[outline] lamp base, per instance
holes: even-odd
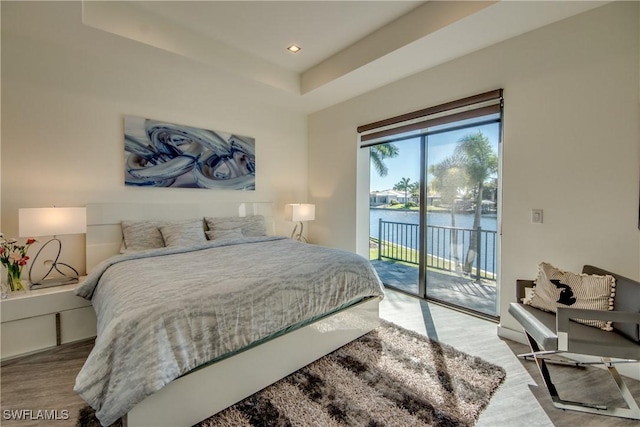
[[[65,285],[78,283],[80,279],[76,278],[62,277],[63,278],[47,279],[42,280],[39,282],[28,285],[30,290],[34,290],[52,287]]]
[[[307,239],[303,236],[303,233],[304,225],[302,221],[299,221],[296,225],[293,230],[290,238],[293,240],[301,241],[302,242],[307,243]],[[299,226],[299,230],[298,232],[298,228]]]
[[[32,290],[72,284],[79,282],[79,274],[77,270],[69,265],[58,261],[61,253],[62,244],[61,241],[54,236],[39,249],[32,261],[28,276],[30,284],[29,289]],[[44,266],[48,265],[49,267],[48,271],[42,278],[37,281],[33,281],[32,272],[36,261],[43,250],[50,244],[58,246],[56,257],[52,260],[44,261]],[[54,270],[63,276],[62,277],[48,278],[53,271]],[[64,272],[60,270],[59,266],[65,267],[70,273]]]

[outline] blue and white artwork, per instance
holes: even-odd
[[[140,186],[242,190],[255,190],[255,138],[193,127],[132,116],[124,116],[125,186]]]

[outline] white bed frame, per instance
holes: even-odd
[[[125,418],[125,427],[168,427],[191,426],[243,399],[372,330],[379,325],[379,298],[372,298],[331,315],[322,318],[308,325],[195,371],[175,380],[134,407]],[[213,217],[263,215],[266,221],[268,234],[275,234],[272,206],[270,202],[249,203],[219,202],[193,204],[140,204],[136,203],[94,204],[87,205],[87,238],[86,258],[88,272],[100,261],[118,253],[122,242],[121,220],[175,220],[209,216]]]

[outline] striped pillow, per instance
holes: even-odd
[[[185,239],[190,239],[194,243],[205,242],[204,231],[204,227],[202,218],[185,220],[169,221],[143,220],[138,221],[130,220],[125,220],[121,221],[122,233],[123,231],[124,244],[120,251],[121,253],[144,250],[162,248],[166,246],[185,246]],[[167,237],[162,235],[161,227],[174,226],[175,230],[166,229]],[[188,233],[184,238],[180,237],[180,233]],[[181,230],[180,226],[186,227]],[[169,243],[167,240],[168,235]]]
[[[161,248],[165,246],[164,241],[159,229],[161,222],[157,221],[135,221],[123,220],[121,223],[126,251],[139,251],[143,250]]]
[[[244,237],[252,237],[265,236],[266,234],[265,218],[261,215],[253,215],[255,216],[239,217],[205,217],[205,221],[209,230],[216,231],[240,229]]]
[[[558,307],[567,307],[605,311],[612,310],[615,293],[615,277],[608,275],[596,275],[580,274],[563,271],[547,263],[542,262],[539,266],[533,296],[527,304],[537,308],[555,313]],[[613,330],[610,321],[573,319],[577,322],[609,331]]]
[[[205,243],[207,240],[204,233],[203,219],[195,219],[188,222],[174,223],[167,224],[160,227],[160,231],[162,235],[164,242],[167,247],[179,246],[184,247]]]
[[[206,231],[206,235],[209,240],[232,240],[245,238],[240,228],[235,229],[223,230],[214,230]]]

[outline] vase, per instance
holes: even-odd
[[[22,291],[24,290],[21,278],[22,270],[21,266],[8,265],[6,268],[6,283],[9,288],[11,292]]]

